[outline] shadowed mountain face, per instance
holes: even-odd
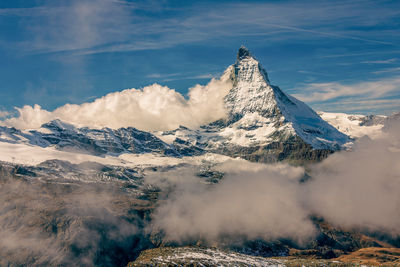
[[[152,152],[174,157],[179,155],[171,146],[165,143],[150,133],[138,130],[133,127],[116,129],[105,128],[101,129],[79,128],[59,120],[54,120],[41,126],[40,130],[22,131],[14,128],[0,127],[0,141],[11,143],[21,143],[35,146],[46,147],[54,147],[60,150],[76,152],[77,153],[85,153],[99,156],[107,154],[136,153],[148,153]]]

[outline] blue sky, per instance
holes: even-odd
[[[310,104],[314,109],[335,112],[389,114],[400,109],[400,1],[235,1],[169,1],[81,0],[0,0],[0,116],[14,107],[37,104],[50,111],[66,103],[80,103],[87,102],[111,92],[118,91],[128,88],[139,88],[154,83],[165,85],[185,94],[188,88],[198,83],[205,84],[213,77],[218,77],[235,59],[237,49],[243,44],[248,47],[265,68],[272,83]]]

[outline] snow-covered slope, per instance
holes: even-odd
[[[385,122],[387,118],[386,116],[372,115],[367,116],[363,115],[351,115],[343,113],[335,113],[319,112],[319,116],[326,121],[342,132],[353,138],[359,138],[366,135],[371,138],[375,138],[379,137],[382,133],[382,129],[384,128]]]

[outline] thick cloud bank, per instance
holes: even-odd
[[[400,124],[396,123],[391,127],[384,137],[375,140],[365,139],[357,143],[357,146],[352,153],[342,152],[333,155],[316,167],[313,171],[314,180],[307,185],[306,200],[310,210],[323,216],[331,222],[341,226],[366,228],[370,230],[379,230],[388,232],[396,235],[400,235]]]
[[[266,165],[237,161],[228,161],[215,169],[227,173],[219,184],[207,185],[199,182],[188,173],[178,172],[163,175],[158,181],[149,180],[149,182],[164,186],[170,182],[176,193],[159,207],[154,216],[154,227],[165,232],[167,239],[181,242],[202,239],[212,242],[227,236],[244,236],[248,238],[261,238],[269,240],[287,238],[297,241],[305,241],[316,233],[310,215],[322,216],[331,224],[348,229],[354,229],[385,232],[396,236],[400,236],[400,124],[392,126],[386,134],[377,140],[364,139],[359,141],[353,151],[336,153],[321,163],[311,167],[311,178],[303,184],[299,182],[305,172],[303,168],[290,166],[286,164]]]
[[[308,219],[308,214],[299,201],[298,179],[304,174],[302,168],[290,167],[282,164],[259,167],[263,165],[236,161],[227,163],[220,167],[221,170],[227,170],[234,166],[233,170],[217,185],[209,185],[193,182],[196,180],[189,178],[184,184],[172,174],[168,177],[163,176],[178,187],[174,196],[158,209],[154,216],[155,229],[162,229],[166,234],[167,240],[182,241],[202,239],[211,243],[224,236],[236,236],[250,238],[262,238],[268,240],[283,238],[290,238],[301,242],[314,235],[314,229],[312,223]],[[258,171],[250,171],[251,167]],[[165,185],[164,179],[161,184]]]
[[[44,123],[57,119],[80,126],[85,126],[97,128],[106,127],[114,128],[127,127],[131,126],[143,130],[163,130],[174,129],[182,125],[189,127],[195,127],[223,118],[226,114],[223,99],[232,86],[228,71],[219,80],[213,79],[205,86],[197,85],[189,90],[188,99],[186,99],[179,93],[172,89],[156,84],[151,85],[139,90],[135,89],[129,89],[119,92],[111,93],[92,102],[79,105],[69,104],[60,107],[53,111],[48,111],[43,109],[38,105],[31,106],[27,105],[21,108],[16,108],[19,114],[18,117],[11,118],[0,122],[0,125],[15,127],[21,129],[27,129],[38,128]]]

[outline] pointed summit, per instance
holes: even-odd
[[[237,60],[241,60],[245,58],[252,57],[251,53],[250,52],[246,47],[242,45],[239,49],[238,52],[237,56]]]
[[[246,47],[240,46],[237,56],[237,60],[230,68],[233,86],[224,99],[226,108],[228,112],[228,125],[234,127],[231,125],[256,129],[262,127],[266,129],[264,134],[267,139],[283,141],[288,140],[293,136],[297,136],[314,148],[322,148],[335,149],[343,145],[349,141],[349,138],[321,119],[316,112],[304,103],[289,95],[284,92],[277,86],[272,85],[269,80],[267,73],[260,63],[254,58]]]
[[[232,118],[239,119],[247,113],[251,113],[255,112],[266,113],[266,109],[272,114],[275,109],[275,99],[273,89],[269,83],[268,76],[266,72],[259,62],[252,56],[246,47],[243,46],[239,48],[236,62],[232,67],[232,76],[234,87],[229,92],[225,99],[225,104]]]

